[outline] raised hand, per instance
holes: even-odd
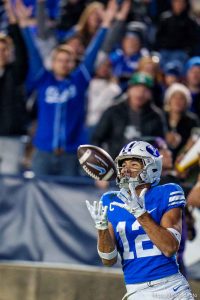
[[[106,10],[105,8],[102,24],[103,27],[110,27],[111,24],[116,15],[118,8],[118,6],[116,0],[110,0],[108,3]]]
[[[115,205],[121,207],[125,209],[132,214],[137,218],[144,214],[146,212],[145,205],[145,195],[147,191],[146,187],[142,190],[139,196],[137,196],[135,189],[132,184],[133,183],[129,183],[129,191],[123,188],[120,190],[117,196],[124,202],[124,204],[118,203],[120,204],[115,203]]]
[[[125,21],[130,11],[132,2],[131,0],[123,0],[122,4],[121,5],[119,10],[116,15],[116,19],[124,21],[124,19]]]
[[[89,211],[91,216],[95,223],[95,227],[99,230],[104,230],[108,228],[107,212],[108,208],[107,206],[103,207],[103,205],[102,201],[99,201],[97,204],[97,201],[94,201],[92,206],[88,200],[86,200],[86,205]]]
[[[17,23],[17,19],[13,8],[12,1],[10,0],[5,0],[4,3],[4,8],[5,10],[10,24],[14,24]]]
[[[28,24],[32,14],[33,7],[31,6],[28,7],[24,5],[25,4],[21,1],[23,0],[16,0],[15,9],[15,13],[17,17],[19,24],[22,27],[26,27]]]

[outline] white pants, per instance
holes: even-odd
[[[156,280],[148,282],[138,284],[134,284],[126,285],[127,292],[125,296],[124,296],[122,300],[153,300],[151,299],[157,300],[161,299],[172,300],[190,300],[194,299],[191,292],[189,285],[187,281],[183,275],[179,273],[176,274],[171,276]]]

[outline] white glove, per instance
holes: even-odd
[[[86,204],[91,216],[95,223],[95,227],[99,230],[104,230],[108,228],[108,223],[107,214],[108,206],[103,207],[103,203],[100,200],[98,204],[97,201],[92,202],[94,203],[93,204],[92,206],[88,200],[86,200]]]
[[[145,195],[147,191],[146,187],[142,190],[139,196],[137,196],[135,189],[131,183],[129,183],[129,192],[127,189],[123,188],[120,190],[117,196],[125,203],[123,204],[116,204],[115,202],[115,205],[121,207],[125,209],[135,216],[135,218],[137,218],[144,214],[146,212],[145,205]]]

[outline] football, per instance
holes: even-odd
[[[114,161],[111,157],[106,151],[99,147],[92,145],[80,145],[78,148],[77,153],[80,164],[84,170],[88,175],[94,179],[108,181],[116,179],[117,173]]]

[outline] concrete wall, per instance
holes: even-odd
[[[101,268],[89,268],[85,270],[80,268],[76,270],[75,268],[66,268],[60,267],[56,268],[31,266],[9,265],[0,265],[0,300],[112,300],[121,299],[125,292],[122,275],[118,272]]]
[[[101,268],[90,268],[69,266],[57,266],[57,267],[41,265],[36,265],[0,264],[0,300],[121,300],[125,292],[123,278],[121,272],[113,269]],[[200,299],[200,282],[191,282],[195,299],[195,300]]]

